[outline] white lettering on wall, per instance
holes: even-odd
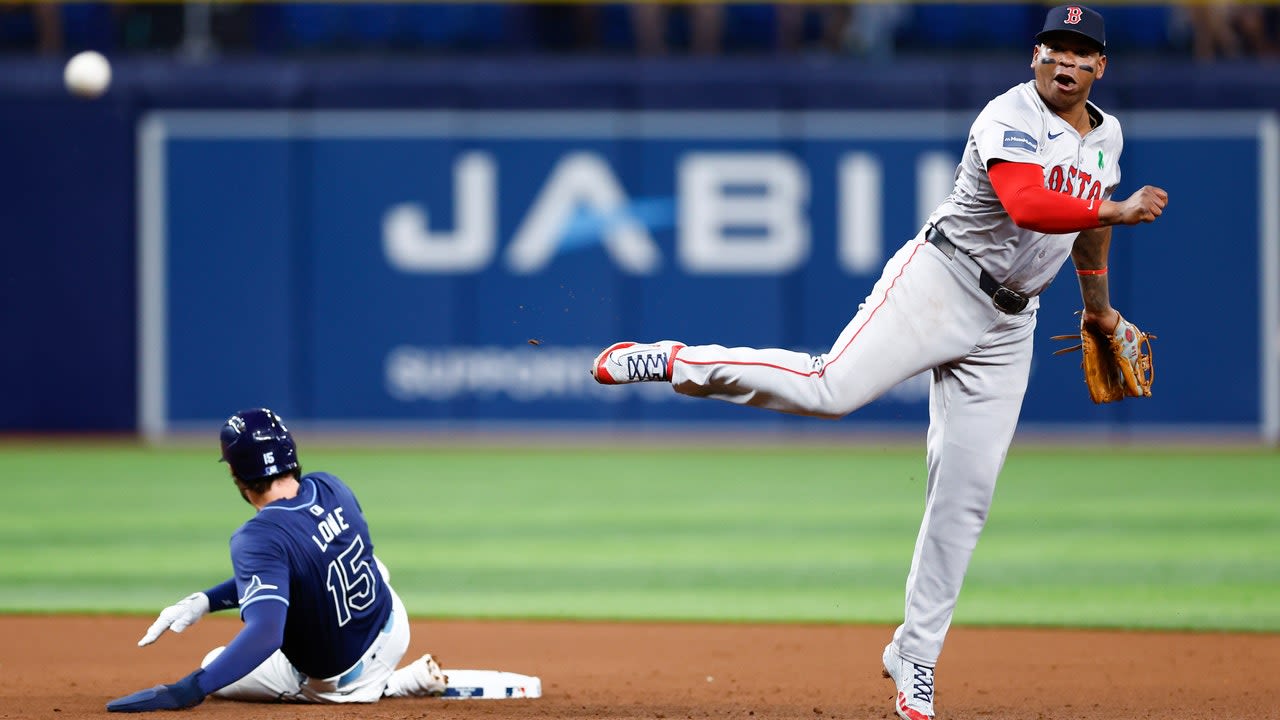
[[[473,152],[461,156],[454,166],[454,232],[431,231],[427,209],[418,204],[406,203],[393,206],[384,214],[382,231],[384,253],[391,266],[405,273],[463,273],[480,271],[492,261],[496,247],[497,172],[494,161],[487,153]]]
[[[779,274],[792,271],[809,260],[811,246],[809,168],[785,152],[688,152],[677,160],[675,249],[680,269],[691,274]],[[505,248],[504,263],[516,275],[541,273],[565,247],[567,230],[583,218],[590,219],[605,252],[620,270],[637,276],[657,273],[663,258],[648,226],[632,212],[630,197],[604,156],[581,150],[564,155],[553,168]],[[460,156],[453,167],[454,230],[431,230],[428,210],[419,203],[396,204],[383,214],[383,249],[390,265],[403,273],[473,274],[491,266],[498,255],[499,172],[495,159],[489,153],[471,152]],[[836,259],[841,269],[852,274],[875,273],[886,259],[884,221],[884,170],[874,153],[852,152],[839,158],[835,178],[821,178],[836,188]],[[945,152],[924,153],[916,160],[916,228],[920,227],[953,186],[955,159]]]
[[[876,271],[884,261],[882,214],[883,199],[882,195],[883,177],[881,165],[875,157],[867,153],[851,153],[842,157],[838,167],[839,207],[837,250],[840,267],[851,273],[864,274]]]
[[[921,155],[916,162],[917,181],[916,185],[917,225],[922,228],[932,212],[950,193],[954,185],[957,161],[951,154],[942,152],[929,152]]]
[[[651,274],[658,269],[662,259],[657,247],[644,224],[626,215],[629,198],[607,163],[595,153],[575,152],[562,158],[552,172],[514,236],[506,256],[507,265],[515,274],[533,274],[543,269],[557,253],[565,229],[576,212],[585,210],[614,220],[601,229],[603,246],[613,261],[624,271],[638,275]]]
[[[808,214],[809,188],[807,173],[792,156],[782,153],[736,153],[690,153],[681,158],[678,169],[678,251],[681,267],[693,274],[768,274],[789,272],[807,260],[810,246]]]

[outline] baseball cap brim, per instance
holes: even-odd
[[[1099,42],[1094,38],[1084,33],[1068,29],[1058,28],[1038,33],[1035,38],[1038,43],[1042,43],[1048,38],[1055,36],[1065,36],[1075,39],[1084,41],[1101,52],[1105,52],[1105,45]]]

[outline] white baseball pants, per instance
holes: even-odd
[[[392,614],[385,628],[353,667],[332,678],[311,678],[297,671],[284,654],[278,650],[245,677],[213,693],[215,697],[250,702],[365,703],[378,701],[389,687],[399,690],[413,690],[425,679],[417,677],[412,666],[396,669],[408,647],[410,639],[410,627],[407,613],[398,595],[387,585],[392,597]],[[226,648],[218,647],[207,654],[201,664],[204,668]],[[396,696],[412,694],[407,692],[395,692]]]
[[[680,350],[674,363],[672,383],[677,392],[801,415],[838,418],[857,410],[905,379],[931,368],[930,423],[927,435],[928,478],[924,512],[907,581],[904,619],[893,638],[902,657],[932,667],[940,654],[972,552],[986,520],[997,478],[1013,437],[1029,375],[1037,300],[1033,299],[1021,314],[1003,314],[978,286],[978,266],[961,252],[953,259],[925,241],[923,231],[888,260],[880,279],[826,354],[816,356],[780,349],[726,348],[718,345],[688,346]]]

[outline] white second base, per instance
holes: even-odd
[[[447,689],[442,697],[446,699],[503,699],[536,698],[542,697],[540,677],[494,670],[454,669],[442,669],[448,680]]]

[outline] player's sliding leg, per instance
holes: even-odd
[[[277,650],[255,669],[241,679],[214,692],[215,697],[231,700],[254,702],[287,701],[302,701],[300,675],[281,651]],[[208,653],[201,663],[201,667],[206,667],[224,651],[226,647],[217,647]]]
[[[281,651],[277,651],[249,674],[212,694],[223,699],[256,702],[280,701],[324,703],[364,703],[376,701],[384,695],[393,677],[397,678],[396,691],[402,696],[421,696],[441,693],[434,691],[432,668],[439,678],[443,678],[433,660],[427,665],[428,655],[408,665],[398,677],[396,668],[410,644],[410,627],[407,613],[401,599],[388,585],[393,611],[378,636],[352,668],[331,678],[312,678],[301,674]],[[207,666],[225,649],[220,647],[208,653],[202,662],[202,668]]]

